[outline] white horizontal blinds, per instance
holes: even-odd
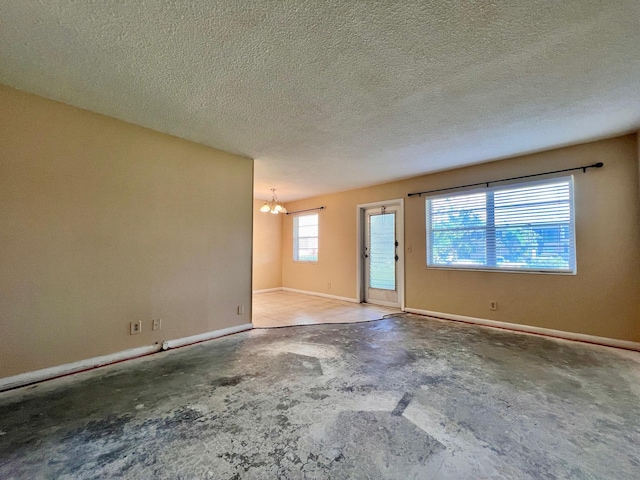
[[[294,217],[294,260],[299,261],[318,261],[318,214],[311,214]]]
[[[430,223],[429,234],[429,265],[480,265],[486,263],[486,193],[455,195],[427,200]]]
[[[479,193],[462,193],[427,200],[428,262],[429,266],[449,266],[509,270],[575,272],[572,177],[514,185],[488,188]]]
[[[395,247],[395,213],[385,213],[387,214],[369,215],[369,287],[378,289],[391,290],[396,290]]]
[[[497,266],[515,269],[574,271],[575,258],[573,234],[571,181],[566,180],[538,185],[500,190],[494,192],[495,212],[495,246]]]

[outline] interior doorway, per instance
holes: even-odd
[[[359,300],[362,302],[404,309],[404,252],[403,199],[397,199],[384,202],[378,202],[370,204],[358,205],[358,284]]]

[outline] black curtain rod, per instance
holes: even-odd
[[[490,181],[458,186],[432,190],[413,193],[409,193],[407,197],[415,196],[419,196],[426,194],[451,190],[476,186],[486,185],[488,189],[489,184],[502,182],[545,175],[580,170],[584,172],[590,168],[600,168],[604,166],[603,162],[599,162],[591,165],[566,169],[546,172],[503,179]]]
[[[322,210],[326,208],[325,206],[321,206],[321,207],[312,208],[303,210],[300,210],[292,212],[287,212],[286,215],[288,215],[300,213],[305,212],[318,210]]]

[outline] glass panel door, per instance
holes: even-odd
[[[398,258],[397,227],[399,207],[393,206],[391,207],[380,207],[365,209],[364,214],[364,244],[363,249],[364,265],[364,302],[390,306],[399,306],[398,293],[398,270],[397,266]]]

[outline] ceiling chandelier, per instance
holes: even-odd
[[[272,188],[272,199],[265,201],[264,205],[260,209],[261,212],[268,213],[277,214],[282,213],[286,215],[287,211],[283,204],[279,201],[275,192],[276,188]]]

